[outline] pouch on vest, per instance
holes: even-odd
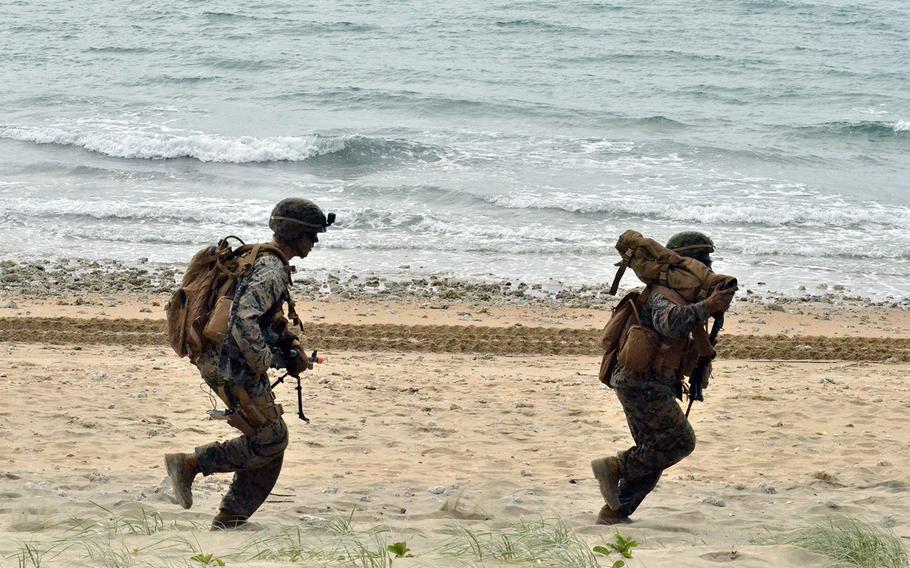
[[[228,327],[229,319],[233,303],[233,298],[228,296],[223,296],[218,298],[206,324],[203,331],[203,335],[215,345],[220,345],[225,339],[228,332]]]
[[[643,325],[640,318],[639,309],[635,302],[631,302],[631,311],[634,321],[625,331],[621,340],[618,355],[618,362],[625,369],[633,373],[643,373],[649,371],[653,365],[661,344],[661,337],[657,332]]]
[[[648,328],[639,322],[630,326],[626,332],[618,356],[618,362],[625,369],[633,373],[645,373],[652,368],[661,343],[659,334],[653,330]]]

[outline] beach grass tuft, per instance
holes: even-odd
[[[12,556],[16,561],[17,568],[40,568],[47,565],[71,547],[75,543],[65,540],[59,540],[49,543],[24,542],[20,544],[17,553]]]
[[[257,536],[245,543],[238,551],[238,556],[250,561],[265,561],[298,563],[317,566],[329,564],[333,558],[330,547],[318,541],[314,541],[310,532],[302,530],[300,526],[282,527],[278,533]]]
[[[104,568],[156,568],[161,566],[208,567],[258,562],[312,566],[316,568],[392,568],[405,558],[427,563],[448,558],[467,566],[503,565],[579,568],[622,567],[637,542],[616,533],[612,540],[589,543],[560,519],[530,519],[504,527],[478,529],[462,525],[452,526],[453,536],[442,545],[422,550],[387,527],[355,524],[351,514],[321,518],[247,535],[248,539],[229,548],[211,547],[214,542],[193,529],[186,530],[152,512],[141,510],[126,517],[114,514],[105,509],[104,519],[73,521],[64,525],[65,533],[51,542],[21,544],[16,557],[19,568],[39,568],[65,552],[67,561]]]
[[[44,558],[48,551],[40,549],[39,547],[30,543],[22,544],[16,557],[18,568],[42,568]]]
[[[255,560],[301,563],[311,566],[335,567],[350,566],[361,568],[391,568],[394,558],[409,551],[404,543],[387,544],[386,536],[390,529],[379,526],[361,529],[352,522],[353,512],[347,516],[334,516],[320,521],[307,528],[301,526],[283,527],[276,533],[256,537],[244,544],[238,553],[238,557]]]
[[[116,547],[109,542],[105,543],[97,542],[85,542],[85,558],[91,561],[91,566],[110,568],[135,568],[144,564],[138,560],[138,550],[130,550],[122,543]]]
[[[149,536],[164,532],[199,529],[203,527],[198,523],[185,521],[167,520],[156,510],[148,510],[141,506],[137,513],[126,515],[121,515],[92,501],[91,503],[106,513],[106,519],[97,521],[87,521],[73,520],[71,530],[79,532],[83,532],[88,530],[99,529],[111,536],[125,534]]]
[[[517,527],[477,531],[461,525],[455,528],[456,535],[439,550],[444,555],[482,563],[486,560],[518,564],[572,568],[596,568],[601,566],[599,559],[622,548],[631,556],[631,540],[616,534],[621,540],[591,549],[588,543],[560,519],[522,520]]]
[[[786,538],[785,542],[801,548],[827,556],[836,561],[838,566],[865,568],[910,568],[910,559],[901,539],[892,532],[878,528],[868,523],[852,517],[835,518],[801,530]]]

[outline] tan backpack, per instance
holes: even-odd
[[[620,236],[616,245],[622,259],[610,291],[611,295],[615,295],[626,268],[631,267],[639,279],[648,286],[643,293],[631,292],[622,298],[613,309],[611,317],[604,329],[602,339],[604,353],[599,374],[600,381],[608,385],[612,370],[618,362],[633,372],[646,372],[653,364],[659,348],[669,342],[642,324],[639,317],[639,311],[648,293],[655,289],[678,304],[692,303],[705,299],[715,288],[736,287],[736,278],[716,274],[704,264],[694,259],[685,257],[653,240],[643,237],[639,232],[628,230]],[[714,351],[704,328],[699,327],[692,331],[694,353],[699,356],[712,356]],[[683,365],[682,373],[688,376],[692,368],[691,361]],[[623,349],[633,345],[635,349]]]
[[[229,236],[219,241],[217,245],[207,247],[197,252],[190,261],[179,288],[175,291],[165,308],[167,319],[167,332],[170,345],[180,357],[188,357],[194,362],[211,345],[220,345],[225,339],[228,329],[228,321],[238,280],[243,276],[250,274],[257,258],[263,254],[274,254],[288,267],[288,261],[278,248],[269,244],[245,244],[237,237]],[[232,238],[240,242],[241,246],[233,249],[228,242]]]
[[[713,289],[730,285],[735,286],[735,278],[716,274],[704,264],[694,259],[685,257],[653,240],[645,237],[633,230],[628,230],[619,237],[616,247],[622,258],[610,292],[615,295],[626,267],[631,267],[639,279],[646,284],[662,286],[673,290],[688,302],[695,302],[705,299]]]

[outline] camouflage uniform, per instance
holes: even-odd
[[[618,454],[622,475],[619,486],[620,513],[625,516],[631,515],[648,493],[654,489],[663,471],[689,455],[695,448],[695,434],[685,415],[677,402],[677,394],[680,382],[675,369],[657,369],[641,374],[630,373],[618,365],[611,377],[611,383],[623,407],[635,445]],[[677,305],[659,293],[651,292],[640,312],[642,324],[652,328],[664,337],[683,337],[707,322],[708,312],[704,301],[688,305]]]
[[[268,377],[255,370],[282,365],[280,358],[271,351],[281,338],[271,328],[272,318],[282,314],[283,303],[289,298],[289,274],[281,260],[270,254],[263,254],[256,261],[250,275],[239,280],[230,318],[228,335],[220,351],[214,350],[201,357],[197,364],[203,378],[214,391],[224,387],[229,396],[238,389],[245,389],[251,400],[274,405],[274,395],[270,392]],[[280,472],[288,439],[287,426],[278,415],[256,428],[253,436],[242,435],[225,442],[216,442],[197,447],[195,451],[199,471],[207,476],[214,473],[235,472],[231,485],[221,504],[222,510],[249,517],[261,506],[274,486]]]

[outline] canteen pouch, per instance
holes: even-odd
[[[653,365],[660,346],[660,336],[654,331],[637,322],[629,327],[625,334],[623,342],[618,354],[618,362],[625,369],[630,372],[639,374],[644,373],[651,369]]]
[[[203,335],[216,345],[221,345],[225,339],[228,331],[228,323],[233,303],[233,298],[228,296],[221,296],[217,301],[203,330]]]

